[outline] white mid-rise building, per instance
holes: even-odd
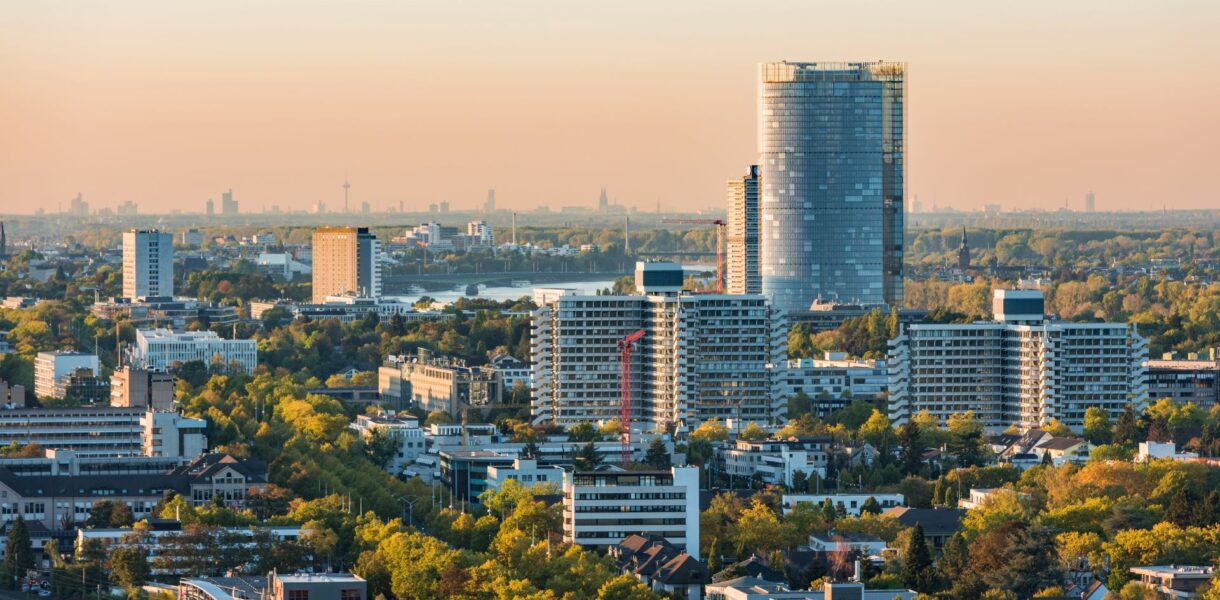
[[[864,493],[856,494],[836,493],[834,494],[784,494],[781,501],[784,514],[788,514],[800,503],[807,503],[818,506],[829,500],[834,507],[841,508],[848,516],[859,516],[864,505],[870,497],[876,501],[882,510],[897,507],[905,506],[905,499],[902,493]]]
[[[854,400],[875,401],[884,398],[888,390],[889,378],[885,361],[848,359],[844,353],[828,352],[825,359],[789,359],[783,378],[783,395],[788,398],[802,392],[812,399],[815,412],[819,417],[824,417],[845,407]]]
[[[166,329],[141,330],[137,330],[136,345],[133,356],[136,363],[150,370],[169,370],[176,364],[199,361],[207,365],[218,363],[224,368],[245,372],[252,372],[257,367],[257,352],[255,340],[231,340],[222,338],[214,332],[207,331],[176,332]]]
[[[547,466],[539,465],[537,460],[519,458],[514,460],[511,466],[490,465],[487,467],[486,488],[498,490],[508,481],[513,480],[528,488],[540,484],[544,485],[551,484],[557,489],[561,487],[565,470],[559,466]]]
[[[1035,290],[996,290],[993,305],[994,321],[965,324],[911,324],[889,344],[889,416],[896,425],[925,410],[944,423],[951,414],[973,411],[989,430],[1002,430],[1013,424],[1029,429],[1057,419],[1077,431],[1082,430],[1085,410],[1093,406],[1105,410],[1115,420],[1129,403],[1141,410],[1147,401],[1146,367],[1146,342],[1132,326],[1120,323],[1073,323],[1044,317],[1042,292]]]
[[[732,477],[748,479],[756,474],[767,484],[792,486],[798,472],[803,473],[806,478],[825,478],[832,442],[830,438],[809,438],[781,440],[772,439],[760,440],[737,439],[733,446],[723,450],[725,472]]]
[[[632,422],[645,430],[672,423],[694,429],[703,421],[732,419],[767,424],[778,422],[786,407],[781,384],[787,337],[782,316],[760,295],[694,294],[682,292],[683,274],[680,265],[669,263],[638,263],[636,275],[636,294],[599,296],[562,293],[546,294],[548,301],[532,313],[532,390],[533,418],[536,423],[550,421],[565,426],[619,418],[621,370],[619,341],[640,331],[629,365]]]
[[[55,351],[53,352],[39,352],[35,360],[35,395],[41,397],[63,398],[65,389],[65,381],[71,374],[81,369],[87,369],[95,375],[99,373],[99,361],[97,355],[88,353],[69,351]]]
[[[154,230],[132,230],[124,232],[122,240],[123,260],[123,296],[133,299],[144,297],[173,297],[173,238],[171,233]]]
[[[495,239],[492,227],[484,221],[470,221],[467,227],[467,235],[476,245],[494,247],[495,245]]]
[[[700,551],[699,492],[699,471],[697,467],[673,467],[668,470],[646,471],[626,471],[616,468],[591,472],[565,472],[563,482],[564,505],[563,509],[564,541],[587,547],[606,548],[633,534],[652,534],[661,536],[697,559]]]
[[[361,434],[363,439],[368,440],[375,435],[383,435],[393,442],[394,452],[385,466],[386,471],[395,474],[402,473],[405,468],[426,452],[426,443],[424,431],[420,426],[418,419],[408,416],[381,416],[359,415],[350,426]]]

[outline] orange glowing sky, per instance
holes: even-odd
[[[1081,208],[1086,190],[1096,191],[1099,210],[1220,207],[1213,176],[1220,132],[1220,3],[1209,1],[1036,0],[1023,2],[940,1],[928,2],[513,1],[373,2],[159,1],[6,2],[0,10],[0,213],[54,211],[80,191],[95,209],[134,200],[143,212],[202,211],[205,200],[232,186],[243,210],[341,205],[343,176],[350,176],[352,203],[415,208],[447,199],[457,210],[476,206],[494,186],[501,208],[594,204],[603,184],[614,201],[646,209],[723,207],[725,182],[755,160],[755,64],[772,60],[895,60],[909,63],[908,197],[919,193],[922,203],[969,209],[993,202],[1012,208]]]

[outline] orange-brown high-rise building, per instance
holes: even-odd
[[[312,269],[312,299],[314,303],[322,303],[329,296],[351,293],[369,297],[376,297],[381,295],[380,258],[380,247],[377,238],[365,228],[347,227],[323,227],[315,230],[312,243],[313,264]]]

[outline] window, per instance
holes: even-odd
[[[305,589],[295,589],[293,590],[287,590],[286,596],[286,600],[309,600],[309,590]]]
[[[341,591],[340,600],[362,600],[361,590],[357,589],[342,589]]]

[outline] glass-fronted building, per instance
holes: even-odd
[[[848,63],[799,63],[779,62],[760,65],[758,144],[761,173],[761,220],[760,265],[763,293],[770,296],[774,306],[785,311],[806,311],[814,300],[858,304],[902,304],[903,216],[905,145],[905,64],[886,62]]]

